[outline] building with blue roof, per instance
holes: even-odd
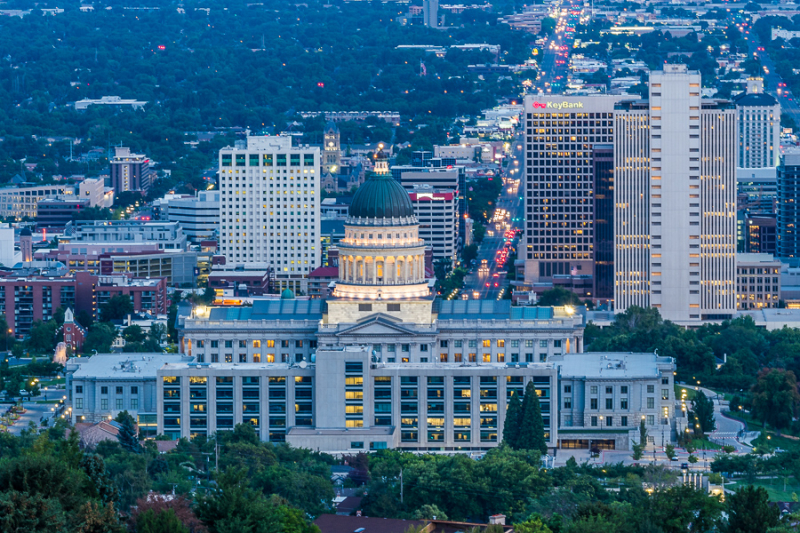
[[[159,431],[174,437],[208,435],[243,422],[253,424],[262,439],[338,453],[397,447],[413,451],[484,451],[501,443],[507,400],[533,382],[539,396],[548,447],[590,447],[627,448],[637,434],[640,417],[653,422],[650,433],[671,431],[675,421],[669,393],[662,401],[662,380],[671,383],[674,363],[636,353],[624,362],[638,369],[635,374],[599,369],[606,362],[587,357],[589,374],[583,376],[583,320],[568,307],[517,307],[507,300],[443,300],[436,298],[424,267],[425,243],[419,237],[419,225],[405,189],[387,173],[369,178],[353,198],[338,249],[338,278],[328,299],[299,300],[288,289],[279,299],[255,302],[251,307],[179,308],[177,324],[181,353],[194,357],[194,363],[168,364],[159,373]],[[569,438],[562,442],[559,412],[569,404]],[[561,369],[569,369],[569,393],[561,389]],[[626,415],[609,415],[621,409],[623,398]]]

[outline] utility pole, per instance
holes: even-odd
[[[403,487],[404,489],[403,482],[403,473],[402,468],[400,474],[401,487],[400,496],[401,500],[401,504],[403,504],[404,500],[403,495],[404,494]]]

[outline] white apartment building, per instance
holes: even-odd
[[[305,291],[307,274],[320,265],[319,227],[320,221],[320,151],[318,147],[301,146],[293,147],[290,136],[249,136],[245,142],[240,142],[234,147],[223,148],[219,154],[219,171],[221,196],[220,213],[220,253],[225,256],[229,264],[258,264],[270,269],[279,287]]]
[[[753,168],[776,167],[780,164],[780,126],[781,108],[777,99],[764,92],[762,78],[750,78],[747,83],[747,91],[733,98],[738,118],[738,152],[737,167],[742,168]]]
[[[731,102],[720,100],[701,100],[701,78],[699,72],[687,70],[685,65],[664,65],[664,70],[650,73],[649,102],[622,102],[615,112],[615,184],[614,191],[615,257],[615,308],[618,313],[633,305],[657,307],[663,318],[682,324],[696,324],[702,321],[733,317],[736,311],[736,110]]]
[[[96,243],[130,245],[151,243],[157,245],[159,250],[178,252],[185,251],[187,247],[187,239],[181,227],[175,222],[149,222],[133,220],[122,220],[118,221],[71,221],[66,224],[61,242],[80,243]]]
[[[212,191],[199,191],[195,197],[181,198],[171,198],[167,203],[167,219],[171,222],[177,222],[183,229],[184,233],[190,242],[197,243],[203,240],[214,240],[219,229],[221,192],[217,190]]]
[[[13,187],[4,188],[0,189],[0,216],[5,217],[14,217],[21,220],[24,217],[35,218],[37,215],[37,205],[40,200],[51,198],[55,198],[66,195],[72,197],[74,190],[73,186],[69,185],[44,185],[32,187],[23,187],[19,188]]]
[[[107,205],[107,198],[103,179],[99,178],[88,178],[79,183],[77,192],[80,199],[88,200],[91,207],[110,207],[111,203]],[[110,196],[111,201],[113,202],[113,191]]]
[[[419,235],[432,249],[433,261],[447,259],[455,266],[459,247],[459,199],[456,191],[447,189],[438,189],[425,185],[415,185],[409,194],[415,213],[420,225],[419,230]]]

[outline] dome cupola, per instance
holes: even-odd
[[[390,175],[375,174],[365,181],[358,189],[354,196],[348,212],[349,216],[348,223],[362,225],[390,225],[416,223],[414,209],[408,193],[397,180]],[[391,219],[404,219],[394,221]]]

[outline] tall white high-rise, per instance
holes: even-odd
[[[320,175],[320,151],[318,147],[301,146],[293,147],[289,136],[249,136],[246,141],[220,150],[219,157],[220,190],[222,194],[220,209],[220,250],[229,264],[243,264],[246,269],[271,269],[278,289],[305,290],[307,274],[320,265]]]
[[[438,0],[423,0],[423,21],[425,26],[432,27],[439,27],[438,8]]]
[[[747,82],[747,91],[734,97],[733,102],[736,106],[738,118],[738,156],[737,167],[742,168],[754,168],[777,167],[780,163],[780,127],[781,107],[777,99],[764,91],[762,78],[750,78]]]
[[[730,317],[736,312],[736,188],[735,173],[737,136],[735,107],[730,101],[701,99],[701,75],[683,65],[665,65],[664,70],[650,73],[649,102],[620,103],[615,113],[615,286],[615,307],[619,313],[634,305],[657,307],[663,318],[685,324]]]

